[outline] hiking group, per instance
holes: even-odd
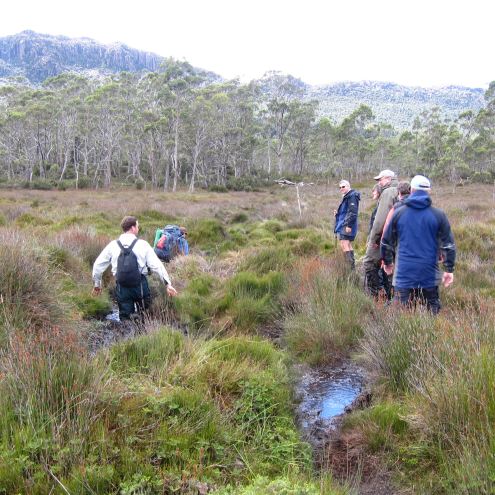
[[[456,252],[450,225],[444,212],[432,206],[430,197],[431,183],[426,177],[417,174],[410,182],[398,182],[395,173],[390,170],[383,170],[376,176],[372,196],[378,203],[371,216],[365,255],[363,259],[365,286],[368,293],[378,299],[383,293],[386,300],[394,298],[404,305],[425,304],[434,315],[440,310],[439,289],[440,282],[446,287],[453,283]],[[170,277],[162,262],[169,263],[177,254],[188,255],[187,229],[176,225],[168,225],[156,231],[153,248],[146,240],[138,239],[139,223],[135,216],[126,216],[121,223],[122,233],[118,239],[110,242],[95,260],[93,267],[94,295],[100,295],[103,272],[110,266],[116,281],[115,292],[121,320],[130,320],[132,313],[150,308],[151,298],[147,275],[153,271],[165,285],[167,294],[172,297],[178,294],[172,285]],[[357,235],[360,193],[352,189],[349,181],[341,180],[338,186],[343,199],[334,213],[335,219],[334,231],[351,270],[355,270],[355,261],[352,243]],[[445,270],[442,274],[439,269],[440,260]]]
[[[172,285],[170,277],[162,261],[169,262],[178,254],[188,255],[189,249],[187,238],[187,229],[174,225],[168,225],[162,229],[158,229],[155,235],[154,248],[146,241],[137,237],[139,230],[139,223],[137,218],[133,216],[125,216],[121,223],[122,233],[118,239],[110,242],[103,250],[94,262],[93,269],[94,295],[101,295],[102,276],[109,265],[116,281],[115,293],[119,310],[119,317],[121,321],[130,319],[134,313],[148,309],[151,304],[151,294],[147,280],[147,276],[150,271],[155,273],[166,286],[167,295],[171,297],[177,295],[177,291]]]
[[[452,233],[448,219],[443,211],[432,206],[430,194],[431,186],[429,179],[421,175],[417,175],[409,182],[399,182],[394,172],[387,169],[380,172],[374,179],[376,183],[371,196],[378,202],[371,216],[365,255],[363,261],[365,286],[368,293],[377,299],[382,296],[387,300],[394,298],[403,305],[414,306],[418,303],[424,304],[434,315],[440,310],[439,287],[441,282],[446,288],[453,283],[456,251]],[[338,239],[351,270],[355,268],[354,253],[351,242],[356,238],[360,193],[352,189],[348,180],[342,180],[339,184],[342,199],[338,209],[334,210],[335,220],[334,232]],[[439,262],[443,262],[444,272],[439,270]]]

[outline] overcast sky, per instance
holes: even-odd
[[[215,72],[227,78],[240,77],[243,81],[260,77],[268,70],[276,70],[291,74],[310,84],[322,84],[348,80],[358,81],[365,80],[387,81],[410,85],[429,86],[461,85],[486,88],[495,77],[494,50],[495,3],[490,0],[279,0],[124,0],[12,0],[2,3],[0,15],[0,36],[10,35],[28,29],[43,33],[76,37],[87,36],[103,43],[122,42],[132,47],[186,60],[192,64]]]

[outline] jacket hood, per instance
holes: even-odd
[[[431,206],[432,201],[429,195],[426,191],[422,191],[418,190],[413,192],[404,202],[407,206],[417,209],[423,209]]]

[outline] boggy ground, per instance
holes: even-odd
[[[491,462],[485,439],[491,439],[491,358],[495,345],[493,323],[495,223],[491,187],[437,188],[433,200],[449,212],[460,254],[454,287],[442,295],[445,308],[438,319],[375,307],[362,291],[360,282],[347,274],[332,235],[331,211],[339,202],[338,192],[325,184],[303,189],[303,218],[299,218],[294,190],[274,188],[261,192],[193,195],[143,191],[2,191],[0,198],[0,291],[2,295],[0,377],[3,417],[0,426],[5,441],[0,446],[0,487],[7,493],[122,493],[288,493],[348,493],[353,491],[327,479],[329,467],[337,479],[363,493],[490,493]],[[93,318],[111,310],[109,293],[99,300],[90,298],[92,261],[107,242],[119,233],[118,225],[123,214],[137,214],[145,239],[152,240],[155,229],[170,220],[188,226],[193,254],[167,266],[181,295],[171,304],[155,282],[151,283],[157,295],[147,333],[87,356],[87,336],[96,335]],[[341,418],[342,428],[325,443],[319,474],[312,473],[310,453],[295,429],[288,373],[294,362],[313,367],[334,367],[336,358],[348,356],[351,350],[372,379],[372,401],[366,409],[357,407]],[[360,230],[355,246],[358,260],[364,252],[366,227],[373,204],[363,193]],[[164,325],[171,318],[188,331],[186,337]],[[364,192],[372,183],[359,186]]]

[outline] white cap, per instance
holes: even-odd
[[[345,180],[341,180],[339,183],[339,186],[343,186],[348,187],[350,188],[350,184],[349,181]]]
[[[420,175],[415,175],[411,181],[410,186],[411,184],[411,189],[420,190],[429,190],[431,189],[431,185],[429,179],[424,176]]]
[[[384,169],[386,170],[382,170],[378,175],[373,178],[376,180],[378,180],[384,177],[395,177],[395,173],[392,171],[388,169]]]

